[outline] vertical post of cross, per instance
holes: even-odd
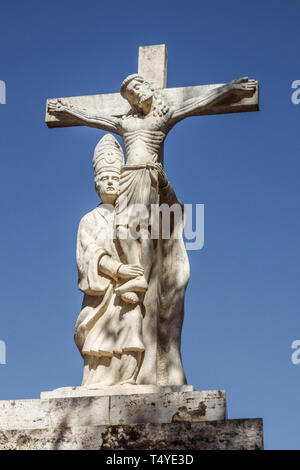
[[[138,64],[138,73],[146,79],[155,89],[159,89],[166,88],[167,84],[167,49],[165,43],[160,45],[142,46],[139,47]],[[159,159],[162,164],[164,163],[164,159],[163,144],[159,154]]]
[[[159,300],[157,281],[149,286],[148,290],[151,291],[150,297],[157,300],[149,305],[143,323],[143,335],[148,346],[145,352],[144,362],[138,377],[138,382],[143,383],[152,383],[160,384],[160,360],[161,356],[158,341],[159,315],[160,307],[160,298]],[[165,88],[167,84],[167,49],[165,45],[161,45],[143,46],[139,47],[138,66],[138,74],[142,76],[152,85],[155,90]],[[154,265],[152,274],[154,278],[159,279],[161,267],[157,262],[155,267]],[[157,257],[161,257],[161,242],[158,240],[156,248]],[[163,145],[159,154],[159,160],[163,165]],[[154,273],[155,269],[158,272]]]
[[[153,85],[155,89],[166,88],[167,82],[167,48],[163,43],[162,45],[142,46],[139,47],[138,68],[138,73],[148,80]]]

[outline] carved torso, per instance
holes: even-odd
[[[162,143],[163,143],[168,132],[168,123],[170,115],[170,111],[169,111],[161,116],[155,114],[151,111],[147,116],[131,115],[123,116],[120,123],[121,129],[121,134],[123,138],[125,146],[127,164],[133,165],[146,164],[153,161],[154,156],[158,156]]]

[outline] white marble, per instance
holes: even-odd
[[[224,391],[195,391],[193,392],[179,392],[154,394],[150,396],[140,395],[126,395],[128,396],[115,395],[111,397],[110,408],[110,421],[113,423],[123,424],[146,423],[165,423],[186,421],[193,422],[219,420],[224,420],[227,418],[226,411],[226,399]]]
[[[158,450],[176,450],[180,454],[182,450],[263,450],[263,428],[261,419],[240,419],[238,420],[216,421],[208,423],[201,422],[185,423],[156,423],[112,426],[108,425],[60,427],[61,428],[0,430],[0,450],[131,450],[154,450],[153,454],[159,454]],[[136,459],[127,455],[126,465],[136,466]],[[121,457],[110,453],[113,458],[120,459]],[[137,463],[142,463],[139,459]]]
[[[147,77],[147,79],[152,85],[156,89],[161,89],[166,87],[167,83],[167,50],[165,44],[160,45],[144,46],[139,47],[138,64],[138,74],[142,76]]]
[[[171,387],[161,387],[159,393],[152,386],[152,391],[136,394],[129,390],[123,394],[113,394],[115,387],[107,387],[107,390],[91,391],[95,395],[72,395],[72,390],[59,390],[42,394],[43,399],[4,401],[0,401],[0,429],[38,429],[82,426],[111,425],[145,423],[166,423],[186,421],[190,422],[223,420],[227,418],[225,392],[221,390],[215,391],[187,391],[188,385],[180,389],[185,391],[170,391]]]
[[[51,427],[56,428],[63,425],[64,426],[82,425],[109,424],[109,412],[110,408],[109,404],[110,400],[108,396],[100,396],[96,397],[74,398],[62,398],[47,400],[33,399],[35,400],[26,400],[0,401],[0,429],[42,429]]]
[[[163,169],[163,144],[170,130],[180,121],[190,116],[254,110],[258,110],[258,82],[243,76],[223,85],[209,85],[171,89],[166,88],[167,54],[165,45],[141,47],[139,51],[138,72],[125,77],[120,87],[120,94],[77,97],[48,100],[46,120],[49,127],[83,125],[118,134],[123,140],[125,149],[125,164],[120,166],[123,156],[121,147],[110,134],[106,136],[97,144],[94,155],[95,185],[103,203],[82,218],[78,231],[77,246],[77,262],[79,274],[79,287],[84,294],[84,301],[75,329],[75,341],[84,360],[83,386],[98,385],[112,386],[121,384],[184,385],[186,381],[180,350],[182,325],[184,314],[184,296],[189,277],[189,263],[183,240],[184,214],[174,221],[168,237],[161,235],[154,241],[150,235],[155,225],[157,233],[162,234],[160,217],[152,208],[166,204],[168,208],[181,206]],[[151,208],[143,219],[134,212],[138,207]],[[109,203],[112,207],[109,211],[104,206]]]

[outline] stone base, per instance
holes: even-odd
[[[192,392],[151,393],[132,395],[116,395],[73,397],[28,400],[0,401],[0,429],[42,429],[62,426],[66,427],[81,426],[111,425],[145,423],[167,423],[179,421],[197,421],[220,420],[226,419],[226,397],[224,391],[194,391]]]
[[[109,386],[94,386],[85,387],[79,386],[58,388],[52,391],[41,392],[40,397],[43,399],[55,398],[76,397],[99,396],[125,395],[148,394],[158,393],[162,394],[174,392],[191,392],[195,389],[192,385],[173,386],[141,385],[133,385],[125,384],[127,385]]]
[[[178,450],[263,450],[263,442],[262,419],[241,419],[237,420],[218,421],[191,423],[138,424],[134,425],[102,426],[65,427],[57,428],[22,430],[0,430],[0,450],[7,450]]]
[[[214,391],[193,391],[180,387],[132,386],[111,387],[94,390],[88,390],[81,387],[70,387],[42,393],[42,399],[32,400],[0,401],[0,449],[150,449],[230,449],[249,449],[262,448],[262,420],[227,420],[225,392],[220,390]],[[138,393],[134,394],[122,387],[133,387]],[[141,387],[149,387],[142,394]]]

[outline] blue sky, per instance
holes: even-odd
[[[300,408],[299,403],[300,367],[291,363],[291,342],[300,338],[299,159],[300,144],[299,135],[300,107],[291,103],[291,82],[300,78],[298,54],[300,17],[299,3],[295,1],[259,0],[248,2],[229,0],[194,1],[110,2],[68,0],[47,2],[19,1],[2,2],[0,16],[1,79],[7,83],[7,104],[0,106],[0,132],[1,252],[0,339],[7,343],[7,365],[0,365],[0,399],[38,398],[40,391],[81,383],[82,361],[73,341],[73,331],[83,295],[77,290],[77,273],[75,259],[76,232],[81,217],[99,203],[93,185],[92,156],[94,147],[103,134],[100,130],[84,128],[48,129],[44,122],[45,98],[100,93],[117,92],[123,79],[137,70],[138,46],[165,43],[168,49],[168,87],[226,82],[245,75],[260,81],[260,112],[190,118],[177,125],[168,136],[165,147],[165,169],[180,199],[188,204],[205,203],[205,245],[201,251],[190,251],[191,277],[187,290],[182,345],[183,360],[189,383],[200,389],[227,389],[229,418],[263,417],[266,449],[299,449]]]

